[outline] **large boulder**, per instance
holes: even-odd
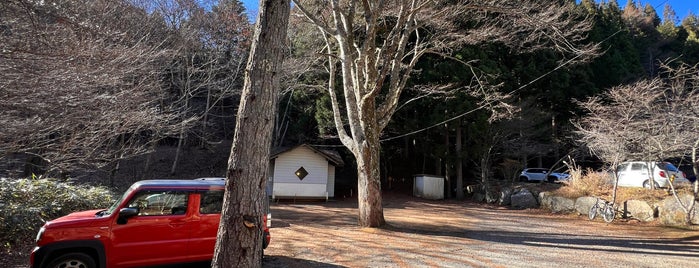
[[[594,197],[587,196],[583,196],[576,199],[574,206],[575,210],[581,215],[588,215],[589,212],[591,207],[597,202],[598,198]]]
[[[548,192],[541,192],[539,195],[542,208],[547,209],[554,213],[570,213],[575,211],[575,201],[564,197],[555,196]]]
[[[623,203],[624,209],[624,217],[629,218],[637,219],[644,222],[649,222],[654,220],[655,210],[647,202],[638,200],[628,200]]]
[[[497,191],[491,190],[490,191],[486,191],[485,196],[485,201],[492,204],[497,202],[499,198],[498,193]]]
[[[537,208],[538,204],[536,199],[532,193],[527,189],[519,189],[512,194],[511,199],[511,206],[515,208],[519,208],[523,209],[528,208]]]
[[[499,200],[498,196],[498,192],[492,187],[487,187],[483,185],[470,185],[466,187],[466,193],[471,195],[473,201],[480,202],[495,203]]]
[[[679,204],[674,196],[669,196],[659,203],[658,210],[658,215],[661,222],[666,225],[670,225],[677,226],[686,224],[686,215],[687,215],[681,205]],[[693,199],[693,195],[683,195],[679,197],[683,205],[688,206]],[[699,224],[699,212],[697,212],[696,206],[699,205],[696,203],[691,223],[694,224]]]
[[[502,206],[507,206],[511,204],[511,196],[513,192],[513,189],[509,187],[504,187],[500,192],[499,198],[498,200],[498,204]]]
[[[486,197],[483,193],[478,192],[474,192],[472,196],[472,200],[475,202],[484,202]]]
[[[553,193],[544,191],[545,192],[540,192],[538,195],[537,202],[540,204],[541,208],[548,209],[550,210],[551,208],[551,198],[555,196]]]
[[[476,193],[480,193],[484,192],[482,185],[478,184],[474,185],[467,185],[466,188],[466,193],[471,195]]]

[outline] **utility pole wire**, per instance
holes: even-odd
[[[492,102],[487,102],[473,109],[458,115],[422,129],[417,130],[397,136],[381,139],[381,143],[382,142],[388,141],[416,134],[455,120],[462,117],[472,113],[483,108],[492,104]],[[527,87],[549,75],[554,72],[566,66],[584,54],[578,54],[578,55],[561,64],[555,68],[544,74],[523,85],[508,94],[512,94],[517,92]],[[617,34],[622,31],[620,29],[614,33],[600,42],[600,43],[604,43]]]

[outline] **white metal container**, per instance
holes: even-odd
[[[414,175],[413,192],[414,196],[423,198],[428,199],[444,199],[444,177],[439,176],[420,174]]]

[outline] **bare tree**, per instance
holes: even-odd
[[[200,23],[204,33],[202,37],[204,48],[210,56],[210,69],[214,70],[214,82],[206,87],[206,103],[202,121],[202,136],[206,137],[208,130],[208,126],[213,124],[211,118],[216,116],[214,108],[223,107],[225,99],[237,100],[240,94],[240,88],[242,88],[244,67],[249,54],[252,32],[252,26],[249,21],[242,2],[235,0],[223,0],[218,2]],[[223,110],[218,116],[224,125],[230,115]],[[223,135],[227,136],[224,129]]]
[[[697,68],[683,65],[675,68],[662,64],[661,77],[637,82],[632,84],[615,87],[600,96],[591,98],[578,104],[588,113],[575,123],[582,141],[593,153],[612,166],[614,172],[618,163],[625,160],[642,160],[653,161],[671,158],[683,158],[691,154],[695,175],[699,170],[699,163],[696,158],[696,153],[699,143],[699,90],[699,76]],[[679,199],[671,180],[670,187],[676,199],[687,214],[687,224],[691,221],[692,212],[695,206],[698,190],[696,180],[693,189],[694,197],[688,204]],[[616,194],[616,183],[613,192]],[[616,171],[614,175],[616,181]]]
[[[284,0],[260,1],[260,12],[257,18],[250,55],[246,69],[245,81],[241,98],[232,148],[229,157],[224,201],[212,266],[217,267],[259,267],[262,261],[263,211],[263,203],[268,173],[270,146],[272,141],[272,130],[275,118],[279,91],[279,78],[281,63],[283,58],[290,8],[289,2]]]
[[[205,2],[192,0],[141,0],[137,3],[146,10],[152,10],[153,14],[162,18],[169,31],[169,46],[173,51],[170,62],[165,66],[164,83],[168,90],[169,96],[167,102],[170,109],[177,112],[181,118],[196,117],[196,124],[180,124],[177,136],[177,148],[169,173],[174,174],[183,156],[183,151],[188,141],[197,141],[204,147],[208,145],[212,136],[209,130],[210,116],[214,107],[221,104],[224,99],[238,97],[242,84],[242,71],[249,47],[249,32],[250,26],[241,3],[237,1],[218,1],[214,0]]]
[[[3,37],[0,42],[0,124],[4,129],[0,135],[0,157],[27,155],[50,173],[55,176],[80,167],[104,167],[121,159],[146,152],[152,147],[148,145],[172,131],[175,119],[161,103],[163,95],[158,68],[170,52],[162,46],[165,35],[160,20],[125,2],[100,0],[88,1],[55,0],[49,1],[9,0],[0,2],[0,27]]]
[[[427,53],[437,53],[448,57],[451,50],[466,44],[476,44],[487,41],[509,46],[518,50],[555,49],[570,55],[594,54],[594,45],[581,46],[577,43],[582,41],[591,24],[572,13],[575,3],[571,1],[537,1],[531,0],[509,1],[435,1],[429,0],[341,1],[293,0],[297,8],[318,31],[325,42],[325,66],[329,75],[326,89],[331,97],[336,130],[343,145],[349,149],[356,158],[358,170],[359,225],[376,227],[384,224],[379,169],[380,136],[398,107],[399,101],[418,60]],[[422,87],[425,92],[434,92],[444,86]],[[474,92],[482,93],[487,92],[476,84]],[[495,96],[487,93],[482,98]],[[495,103],[500,100],[488,99]]]
[[[620,88],[627,93],[618,94],[614,89],[610,90],[610,98],[617,98],[617,101],[623,102],[617,107],[624,108],[621,113],[616,113],[615,107],[605,105],[603,98],[596,97],[588,99],[585,103],[579,104],[590,114],[574,124],[578,128],[578,132],[581,136],[580,142],[590,149],[591,153],[597,156],[602,160],[609,164],[612,172],[614,181],[612,203],[616,203],[616,196],[618,184],[618,176],[616,171],[619,163],[627,159],[631,158],[630,153],[637,142],[633,140],[634,132],[630,127],[630,124],[634,119],[642,106],[625,98],[626,95],[633,92],[633,87]],[[608,118],[607,116],[615,117],[614,119]]]

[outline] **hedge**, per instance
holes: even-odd
[[[76,185],[69,182],[46,179],[16,179],[0,178],[0,240],[4,249],[10,251],[14,245],[25,245],[34,241],[39,228],[47,221],[66,215],[72,212],[91,209],[106,208],[114,201],[114,193],[106,188],[84,185]]]

